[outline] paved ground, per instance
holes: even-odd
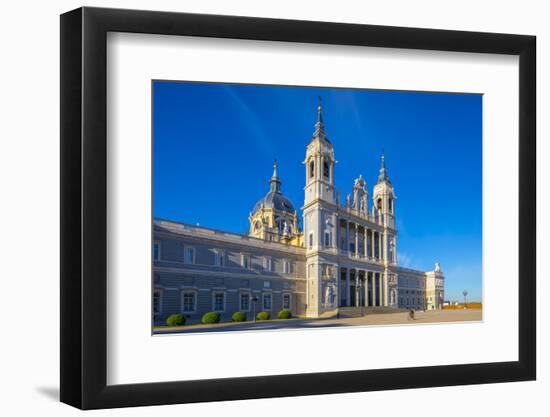
[[[225,323],[206,325],[193,325],[178,327],[155,327],[154,333],[159,334],[182,333],[195,333],[252,330],[293,329],[302,329],[326,327],[335,327],[364,325],[418,324],[448,322],[482,321],[482,310],[478,309],[471,309],[469,310],[444,310],[421,312],[415,312],[415,320],[408,320],[408,313],[371,314],[363,317],[335,319],[304,319],[276,320],[261,322],[229,323]]]

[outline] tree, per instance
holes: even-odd
[[[464,306],[467,307],[467,299],[468,291],[466,290],[465,289],[462,293],[464,297]]]

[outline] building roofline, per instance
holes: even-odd
[[[194,225],[187,223],[160,218],[153,218],[153,224],[162,228],[164,223],[166,223],[165,227],[173,226],[181,230],[166,229],[167,232],[178,234],[182,234],[186,231],[195,237],[216,238],[224,237],[229,238],[228,243],[243,243],[247,242],[253,244],[260,244],[267,247],[272,246],[271,249],[289,251],[305,251],[305,247],[283,244],[285,243],[271,241],[243,234],[235,233],[207,227]],[[199,237],[198,233],[202,234]]]

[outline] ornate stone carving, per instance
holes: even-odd
[[[324,286],[323,295],[323,304],[326,309],[336,308],[336,283],[333,281],[327,281],[329,282],[325,282]]]

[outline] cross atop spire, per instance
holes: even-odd
[[[281,182],[278,176],[277,171],[278,164],[276,159],[275,158],[273,165],[273,172],[272,176],[270,180],[270,191],[273,192],[280,192],[280,188]]]
[[[387,174],[386,168],[385,165],[385,159],[384,150],[382,150],[381,159],[381,166],[379,171],[378,182],[378,183],[385,182],[391,183]]]
[[[325,140],[328,141],[324,128],[324,124],[322,112],[322,101],[321,97],[318,97],[317,118],[317,120],[315,126],[315,130],[313,134],[314,139],[315,138],[320,138]]]

